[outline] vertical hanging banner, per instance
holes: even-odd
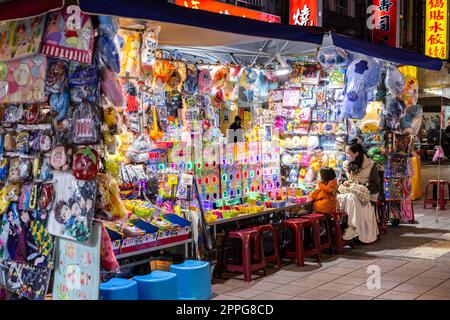
[[[443,59],[447,59],[448,55],[447,51],[448,37],[447,27],[448,23],[448,0],[426,0],[426,15],[425,17],[426,21],[425,44],[425,54],[432,57]]]
[[[290,0],[289,10],[290,14],[289,25],[309,26],[319,26],[319,5],[317,0]]]
[[[373,4],[367,8],[367,13],[371,14],[367,21],[367,27],[372,30],[372,38],[374,43],[379,44],[395,47],[399,46],[398,45],[397,36],[397,21],[398,17],[397,8],[397,0],[373,0]]]

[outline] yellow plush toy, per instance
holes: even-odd
[[[328,164],[329,167],[333,169],[335,169],[337,166],[337,160],[335,155],[333,154],[332,153],[329,157]]]
[[[310,161],[310,168],[314,170],[314,172],[318,172],[322,166],[322,162],[320,157],[318,156],[313,156]]]

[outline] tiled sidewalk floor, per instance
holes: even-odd
[[[284,261],[284,266],[280,269],[269,267],[267,276],[262,276],[262,272],[254,274],[252,283],[244,283],[242,274],[224,273],[222,279],[214,278],[213,283],[214,299],[223,300],[227,299],[296,300],[327,300],[331,299],[362,300],[380,299],[395,300],[450,300],[450,209],[437,213],[435,209],[424,210],[422,202],[417,202],[415,206],[415,216],[418,224],[388,227],[388,235],[382,234],[380,241],[367,245],[359,244],[353,249],[347,249],[344,255],[323,256],[322,264],[308,258],[306,267],[299,267],[288,261]],[[366,286],[370,275],[367,271],[369,265],[379,266],[381,271],[381,289],[370,289]]]

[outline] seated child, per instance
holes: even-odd
[[[317,213],[323,213],[336,212],[338,203],[337,198],[338,188],[335,171],[333,169],[326,167],[320,169],[320,181],[316,189],[309,196],[313,202],[313,211]]]

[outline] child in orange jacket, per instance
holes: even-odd
[[[334,170],[327,167],[325,167],[320,169],[320,177],[321,181],[319,182],[317,188],[309,196],[313,203],[313,211],[317,213],[325,213],[336,212],[337,208],[338,201],[337,200],[338,186],[336,178],[336,174]]]

